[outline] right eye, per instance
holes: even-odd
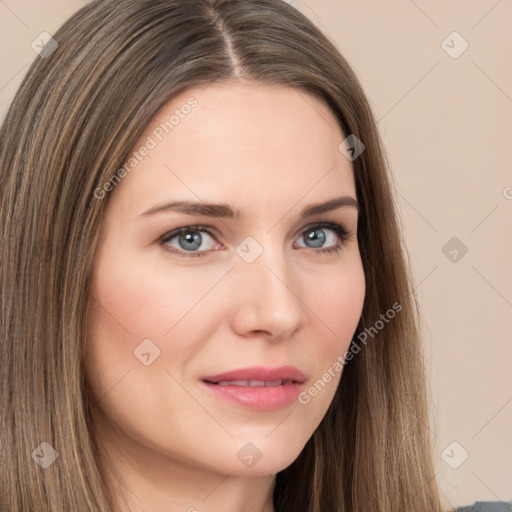
[[[185,257],[192,256],[205,256],[211,249],[218,249],[222,247],[214,238],[213,232],[206,226],[201,226],[188,226],[179,228],[168,233],[161,239],[160,243],[167,251],[178,254]],[[206,235],[206,239],[211,238],[210,247],[200,251],[197,251],[205,241],[205,237],[204,232]],[[178,246],[168,244],[175,239]]]

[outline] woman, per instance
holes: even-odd
[[[371,110],[358,81],[347,62],[311,22],[285,2],[270,0],[105,0],[88,4],[63,25],[28,72],[9,110],[0,133],[2,239],[0,256],[2,305],[1,438],[2,460],[0,509],[12,511],[229,511],[443,511],[432,464],[416,304],[401,238],[385,158]]]

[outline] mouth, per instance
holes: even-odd
[[[216,397],[246,408],[258,410],[270,410],[280,408],[290,404],[295,401],[302,388],[306,378],[304,374],[296,368],[291,366],[285,366],[277,368],[254,367],[228,372],[214,376],[205,377],[201,379],[202,384]]]
[[[307,377],[298,368],[291,365],[272,368],[261,366],[244,368],[230,371],[215,375],[205,376],[202,380],[213,384],[228,383],[228,385],[249,386],[278,386],[288,382],[303,383]]]
[[[215,382],[204,380],[203,381],[209,384],[223,386],[229,386],[252,387],[273,387],[291,384],[295,383],[299,383],[298,381],[278,379],[274,381],[248,380],[227,380],[223,381]]]

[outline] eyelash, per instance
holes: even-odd
[[[181,251],[174,248],[171,249],[164,245],[177,236],[184,233],[206,232],[215,240],[215,234],[208,226],[198,225],[193,225],[179,228],[167,233],[160,238],[159,243],[169,252],[185,257],[199,257],[208,255],[209,251],[192,252],[186,251]],[[344,244],[349,239],[349,232],[341,225],[328,222],[319,222],[306,226],[300,234],[302,236],[315,228],[327,228],[335,232],[340,240],[337,245],[326,249],[319,249],[311,248],[316,254],[323,255],[340,252]]]

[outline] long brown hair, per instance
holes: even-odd
[[[366,280],[365,304],[353,343],[361,345],[365,332],[372,335],[358,353],[345,365],[341,381],[327,414],[296,460],[276,476],[274,499],[276,512],[329,511],[360,512],[441,511],[432,462],[416,301],[392,189],[391,177],[369,102],[351,68],[333,44],[305,16],[282,0],[106,0],[89,3],[74,15],[53,35],[54,41],[32,65],[12,103],[0,131],[0,178],[1,208],[0,271],[1,303],[0,338],[0,438],[1,442],[0,509],[11,512],[48,511],[93,512],[113,510],[114,500],[100,463],[91,426],[88,394],[82,365],[87,319],[89,273],[107,197],[99,201],[95,192],[119,170],[154,115],[171,97],[192,86],[242,78],[268,84],[279,84],[315,94],[330,107],[346,136],[352,134],[365,144],[364,152],[352,162],[360,210],[358,239]],[[50,445],[59,455],[57,461],[45,468],[35,462]],[[381,330],[373,326],[394,303],[402,308]]]

